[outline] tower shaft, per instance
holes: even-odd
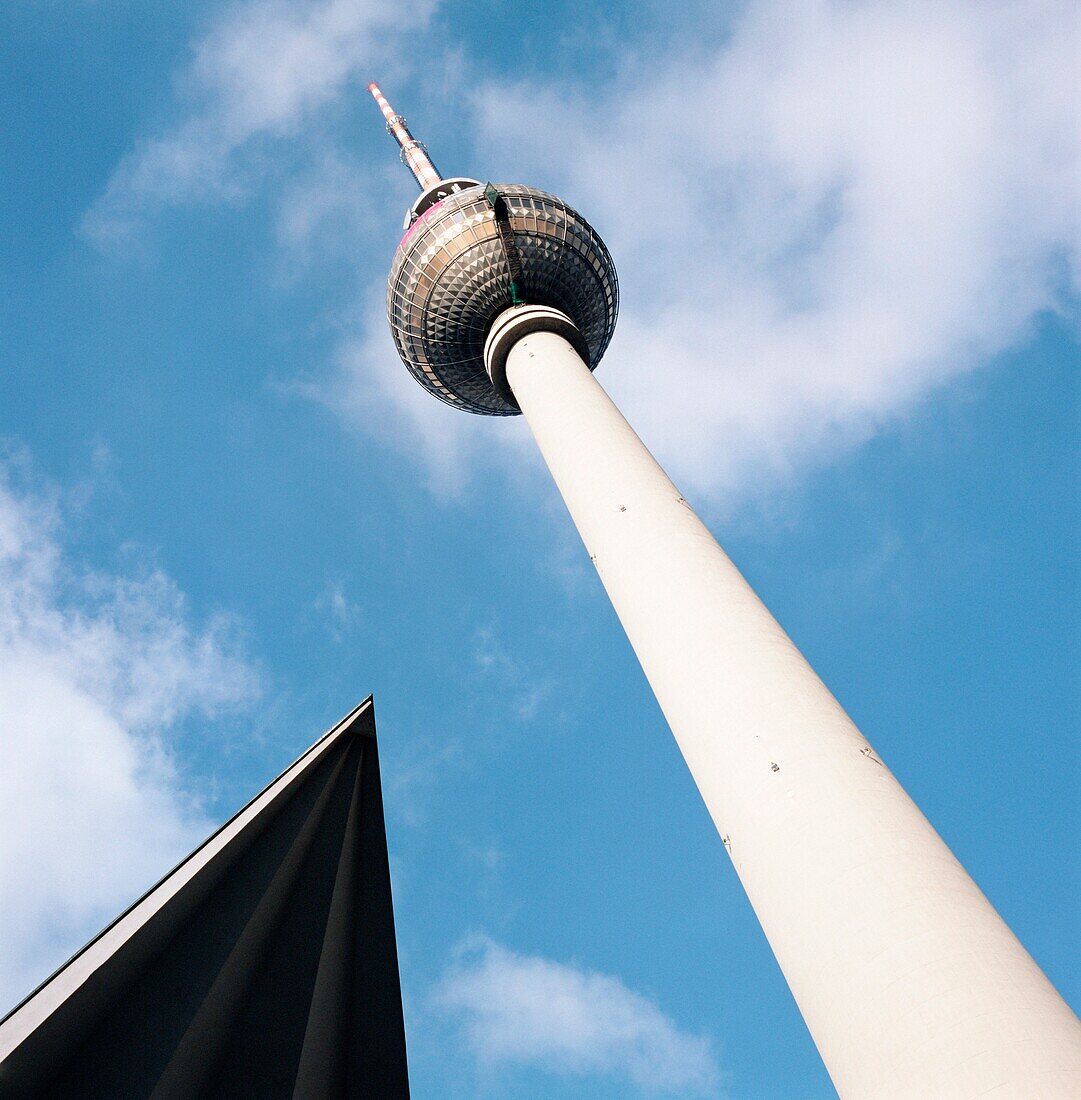
[[[1081,1024],[661,469],[563,334],[522,323],[515,343],[512,328],[528,308],[499,317],[489,338],[488,361],[493,380],[508,385],[539,446],[631,642],[840,1095],[858,1097],[1081,1096]],[[493,346],[503,347],[493,370]]]
[[[555,197],[521,185],[488,185],[462,178],[457,193],[445,181],[423,193],[410,209],[388,283],[388,316],[399,352],[416,379],[437,397],[464,410],[491,415],[524,414],[587,547],[839,1092],[852,1097],[1081,1097],[1081,1024],[872,749],[592,377],[615,324],[619,291],[609,250],[582,216]],[[412,138],[374,86],[373,93],[405,154]]]

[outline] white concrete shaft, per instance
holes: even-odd
[[[540,332],[520,338],[508,354],[507,378],[634,648],[840,1095],[844,1097],[1081,1097],[1081,1024],[872,749],[671,482],[570,345],[554,333]]]

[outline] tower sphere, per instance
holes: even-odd
[[[487,375],[484,360],[484,342],[495,318],[514,305],[549,306],[567,315],[580,334],[590,369],[595,368],[612,337],[618,309],[618,285],[614,264],[604,243],[584,218],[556,197],[533,188],[511,184],[481,184],[462,179],[453,181],[460,188],[429,205],[417,202],[414,219],[397,248],[388,282],[388,315],[397,349],[412,374],[434,395],[457,408],[484,415],[516,415],[519,411],[509,390],[497,391]]]

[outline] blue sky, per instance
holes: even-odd
[[[1074,1008],[1081,1006],[1078,717],[1078,235],[1075,20],[1069,4],[839,3],[681,5],[382,3],[377,0],[169,4],[16,2],[4,5],[0,300],[0,729],[9,762],[0,778],[0,996],[12,1003],[366,693],[376,697],[412,1074],[416,1096],[830,1096],[828,1080],[700,800],[522,423],[466,417],[428,398],[397,361],[382,316],[382,288],[412,185],[363,88],[376,77],[447,173],[529,182],[556,191],[587,215],[611,246],[624,291],[619,329],[599,375],[795,640]]]

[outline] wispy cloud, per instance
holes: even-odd
[[[1066,308],[1078,288],[1081,213],[1078,49],[1081,21],[1069,2],[983,3],[818,0],[748,5],[730,40],[712,51],[628,67],[629,76],[601,100],[548,87],[487,87],[475,96],[484,136],[497,148],[514,141],[523,171],[555,182],[609,236],[624,286],[624,314],[602,375],[642,433],[685,482],[717,494],[753,479],[787,477],[807,459],[861,439],[938,385],[1023,339],[1039,311]],[[589,134],[567,155],[567,133]]]
[[[222,616],[194,626],[184,596],[167,576],[155,569],[128,576],[88,570],[63,549],[63,507],[58,496],[20,487],[19,464],[0,464],[0,726],[5,762],[0,771],[0,896],[20,903],[0,906],[0,1002],[11,1003],[126,902],[134,897],[210,829],[198,807],[186,794],[173,768],[165,734],[193,712],[211,717],[255,697],[259,676],[240,653],[232,623]]]
[[[387,802],[408,826],[421,826],[427,821],[433,794],[440,782],[448,771],[460,769],[465,766],[466,760],[462,739],[455,737],[439,741],[429,736],[402,739],[383,748],[382,756],[383,784],[388,793]]]
[[[282,182],[275,226],[277,241],[289,278],[296,279],[325,264],[328,258],[339,257],[346,263],[355,262],[356,244],[381,223],[382,206],[372,201],[371,170],[354,155],[329,145],[313,151],[310,162]],[[386,167],[394,167],[392,159]]]
[[[465,1036],[477,1059],[488,1068],[504,1065],[528,1066],[559,1075],[602,1076],[623,1080],[640,1092],[684,1096],[717,1096],[721,1077],[710,1039],[685,1033],[650,1000],[626,987],[618,978],[541,957],[517,954],[483,936],[464,942],[434,995],[436,1005],[459,1018]]]
[[[386,318],[384,286],[380,283],[370,289],[357,313],[363,319],[359,332],[342,339],[332,370],[323,380],[303,386],[303,393],[329,407],[350,426],[411,456],[427,472],[429,488],[438,498],[453,499],[461,495],[477,465],[491,461],[490,452],[501,441],[509,446],[514,431],[506,421],[465,415],[435,399],[407,373],[395,349]]]
[[[473,636],[473,660],[482,678],[496,685],[499,696],[508,700],[513,713],[519,721],[528,722],[535,718],[543,701],[551,694],[552,684],[541,675],[538,669],[530,667],[528,663],[513,655],[512,648],[508,648],[502,640],[494,623],[477,628]]]
[[[340,642],[357,624],[360,614],[360,606],[348,596],[344,582],[339,580],[328,580],[314,602],[314,609],[323,617],[334,640]]]
[[[386,48],[388,37],[423,23],[435,0],[319,0],[295,4],[282,0],[251,0],[231,6],[194,46],[192,60],[176,80],[184,109],[173,127],[140,143],[119,163],[104,194],[85,215],[82,227],[90,238],[105,246],[127,238],[144,216],[163,206],[189,201],[235,199],[244,189],[245,156],[261,151],[260,143],[299,136],[304,123],[335,104],[351,83],[365,79],[375,57]],[[328,193],[324,174],[340,170],[340,165],[324,160],[321,177],[303,191],[307,203],[282,221],[285,237],[295,237],[304,219],[317,215],[320,206],[341,200],[339,190]]]

